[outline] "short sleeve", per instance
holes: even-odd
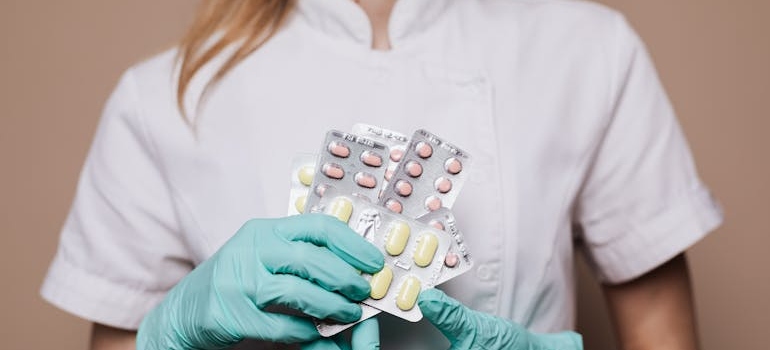
[[[644,45],[622,16],[617,15],[616,41],[609,52],[614,58],[611,104],[607,107],[611,111],[610,119],[589,169],[576,204],[576,221],[588,259],[602,281],[606,283],[620,283],[642,275],[685,250],[716,227],[722,220],[721,210],[699,178],[687,143]]]
[[[80,177],[75,199],[61,233],[59,247],[41,289],[43,298],[60,308],[91,321],[125,329],[136,329],[145,313],[161,301],[167,291],[191,270],[190,255],[178,226],[170,191],[141,121],[141,108],[130,71],[124,75],[107,103]]]

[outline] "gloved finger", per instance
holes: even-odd
[[[380,350],[380,341],[379,324],[377,318],[373,317],[365,320],[353,327],[351,340],[352,350]]]
[[[336,342],[329,338],[324,338],[307,343],[301,345],[301,350],[342,350],[337,344]]]
[[[346,323],[357,321],[361,318],[362,312],[359,305],[334,292],[330,292],[311,282],[293,275],[273,275],[270,280],[260,286],[256,294],[259,298],[255,301],[260,309],[275,304],[282,305],[319,319],[331,319]]]
[[[354,268],[325,248],[316,246],[310,243],[302,242],[283,242],[288,246],[283,249],[268,249],[260,254],[262,263],[268,271],[274,274],[291,274],[313,282],[328,291],[337,292],[352,300],[360,301],[366,299],[370,293],[370,284],[356,272]],[[285,252],[291,252],[290,256]]]
[[[418,298],[418,305],[424,317],[431,323],[449,339],[450,343],[454,343],[473,330],[470,326],[473,311],[467,308],[458,301],[449,297],[444,293],[437,289],[429,289],[421,292]]]
[[[380,350],[379,325],[377,318],[370,318],[353,326],[352,331],[352,341],[348,343],[342,333],[338,334],[331,338],[327,338],[321,339],[302,345],[301,350]]]
[[[306,349],[315,350],[352,350],[349,343],[347,342],[343,333],[340,333],[328,338],[323,338],[310,343],[303,344],[301,347],[302,350],[308,350]]]
[[[340,350],[353,350],[349,342],[342,337],[340,336],[341,337],[336,337],[334,338],[336,343]]]
[[[251,322],[247,325],[241,324],[243,338],[262,339],[276,342],[287,343],[296,343],[312,341],[321,337],[312,321],[306,318],[276,313],[264,313],[257,317],[253,318]]]
[[[332,338],[340,350],[352,350],[350,343],[347,340],[343,334],[340,334],[336,335]]]
[[[355,268],[368,273],[374,273],[382,269],[384,265],[384,258],[381,252],[369,242],[357,234],[344,223],[333,217],[323,214],[306,214],[289,217],[279,220],[275,227],[275,231],[290,240],[303,241],[326,247],[343,260]]]

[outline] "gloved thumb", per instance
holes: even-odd
[[[446,336],[451,343],[454,344],[472,333],[474,328],[470,326],[473,316],[472,311],[464,306],[458,301],[448,296],[438,289],[430,289],[422,291],[418,299],[418,305],[424,317]]]
[[[365,350],[369,349],[373,350],[375,349],[380,350],[380,341],[379,324],[377,318],[373,317],[365,320],[355,326],[352,331],[351,344],[353,350]]]

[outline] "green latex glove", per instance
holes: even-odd
[[[419,297],[418,304],[425,318],[440,330],[449,340],[451,344],[450,350],[498,350],[502,349],[511,350],[582,350],[582,337],[574,332],[566,332],[551,334],[536,334],[528,331],[521,326],[506,320],[494,316],[469,309],[437,289],[430,289],[422,292]]]
[[[302,350],[361,350],[365,349],[370,350],[380,350],[379,325],[376,318],[369,318],[356,325],[352,329],[352,335],[349,343],[345,340],[345,336],[342,334],[335,335],[334,337],[321,339],[309,343],[302,346]]]
[[[201,264],[173,288],[162,302],[145,317],[138,331],[137,346],[138,350],[175,349],[219,349],[228,347],[246,338],[288,343],[305,342],[321,338],[310,318],[267,311],[269,306],[284,306],[321,319],[329,318],[343,322],[357,321],[361,315],[360,305],[351,301],[359,301],[368,297],[370,290],[369,284],[355,269],[370,273],[379,271],[385,262],[379,250],[335,218],[321,214],[308,214],[279,219],[256,219],[248,222],[210,258]]]

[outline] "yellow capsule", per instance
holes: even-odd
[[[332,201],[327,210],[327,214],[331,215],[348,224],[348,222],[352,214],[353,208],[352,202],[348,199],[344,197],[337,197]]]
[[[382,299],[386,295],[392,281],[393,277],[393,273],[391,269],[386,265],[381,271],[373,275],[370,281],[371,290],[370,295],[371,298],[377,300]]]
[[[312,183],[314,176],[314,167],[309,166],[305,166],[301,168],[300,168],[297,175],[300,182],[302,184],[306,186],[310,186]]]
[[[397,256],[401,254],[404,250],[407,244],[411,231],[409,226],[403,222],[397,221],[392,224],[387,235],[386,240],[385,246],[386,252],[392,256]]]
[[[413,308],[416,301],[421,290],[421,285],[420,280],[415,277],[410,276],[403,281],[399,289],[398,294],[396,298],[396,304],[399,309],[406,311],[410,310]]]
[[[433,233],[429,232],[425,232],[418,238],[417,242],[417,246],[414,253],[413,259],[416,264],[421,267],[425,267],[431,264],[438,247],[439,242],[437,237]]]
[[[304,211],[307,200],[307,196],[305,195],[298,197],[295,201],[295,206],[296,210],[300,213],[303,213]]]

